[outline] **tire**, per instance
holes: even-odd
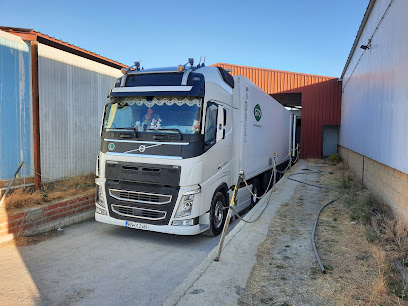
[[[254,181],[252,183],[252,193],[257,196],[259,196],[261,193],[260,187],[260,183],[258,179],[254,179]],[[258,203],[259,199],[253,198],[255,197],[251,195],[251,208],[255,206]]]
[[[204,235],[211,236],[218,236],[222,232],[225,222],[228,211],[227,209],[221,209],[227,207],[226,200],[224,194],[219,191],[215,193],[212,199],[210,211],[210,226],[208,230],[203,233]]]

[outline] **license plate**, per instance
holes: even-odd
[[[149,230],[149,228],[148,224],[138,223],[136,222],[126,221],[126,227],[135,229],[148,230]]]

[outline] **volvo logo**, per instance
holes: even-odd
[[[124,153],[128,153],[137,152],[137,151],[141,153],[142,153],[147,149],[158,146],[163,145],[161,144],[155,144],[151,145],[147,145],[149,146],[143,145],[141,145],[136,149],[131,150],[123,152]]]
[[[114,143],[109,143],[108,148],[110,151],[114,150],[115,146]]]
[[[138,152],[144,152],[146,148],[146,146],[144,145],[140,145],[138,150],[140,151]]]

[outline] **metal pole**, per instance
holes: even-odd
[[[292,159],[292,153],[290,149],[289,154],[289,167],[291,173]]]
[[[274,157],[273,172],[273,191],[277,190],[276,189],[275,184],[276,186],[276,173],[277,175],[276,166],[276,157],[277,153],[276,151]]]
[[[24,162],[22,161],[19,165],[14,175],[12,180],[10,182],[6,190],[6,191],[2,197],[1,201],[0,202],[0,208],[1,208],[4,202],[6,197],[14,182],[17,177],[20,170]]]
[[[297,159],[299,162],[299,144],[296,145],[297,155]]]
[[[236,198],[238,191],[240,185],[243,180],[244,173],[240,170],[238,179],[234,189],[227,215],[224,225],[223,230],[220,241],[218,247],[218,251],[214,261],[218,262],[221,254],[224,241],[229,224],[232,213],[232,209],[231,209],[235,204]]]

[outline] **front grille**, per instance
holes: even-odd
[[[146,184],[156,184],[160,186],[165,186],[178,187],[180,182],[181,166],[148,164],[142,163],[132,163],[118,162],[114,164],[106,162],[105,175],[106,179],[114,181],[122,181]]]
[[[125,220],[157,225],[168,225],[175,206],[179,191],[179,187],[172,187],[155,184],[137,183],[122,181],[107,180],[105,186],[108,208],[110,216],[119,220]],[[118,206],[131,209],[129,210],[118,210]],[[133,209],[139,209],[135,213]],[[143,203],[145,202],[153,202],[151,203]],[[153,212],[151,215],[149,211]]]
[[[138,208],[126,206],[116,205],[112,204],[111,206],[112,210],[113,211],[118,214],[123,216],[142,219],[151,220],[160,220],[165,219],[167,213],[166,212],[147,209],[142,208]]]
[[[123,190],[113,189],[109,189],[109,192],[112,197],[123,201],[128,201],[137,203],[148,204],[162,205],[167,204],[171,202],[172,196],[170,195],[155,194],[151,193],[139,192]]]

